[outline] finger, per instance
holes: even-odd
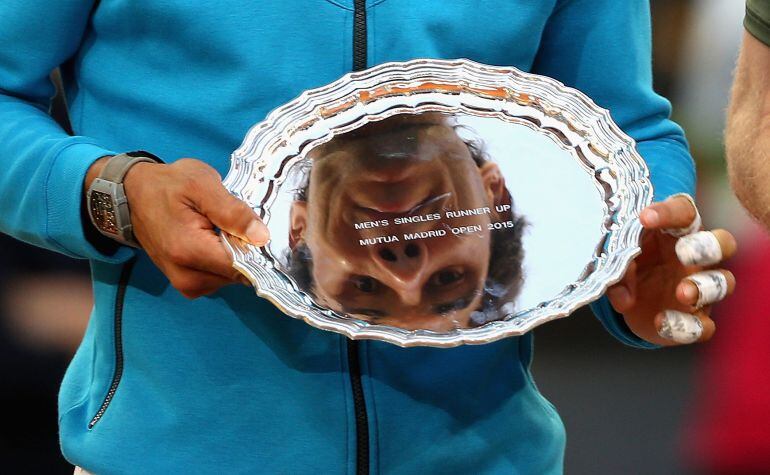
[[[187,298],[194,299],[204,295],[210,294],[222,287],[233,283],[232,280],[215,274],[177,266],[172,266],[166,270],[166,274],[172,286]]]
[[[270,238],[268,229],[252,209],[244,202],[232,195],[216,180],[214,185],[205,192],[196,197],[196,204],[201,212],[217,227],[257,246],[264,246]]]
[[[712,337],[715,331],[715,324],[709,317],[702,312],[698,312],[693,314],[672,310],[666,310],[655,317],[655,325],[659,336],[668,344],[688,344],[707,341]]]
[[[676,292],[677,298],[681,303],[699,308],[715,303],[722,300],[734,291],[736,282],[734,275],[729,271],[722,269],[695,273],[683,279],[677,287]]]
[[[197,263],[192,265],[193,268],[217,274],[229,280],[229,284],[237,282],[249,287],[253,287],[252,281],[246,276],[233,266],[233,262],[231,254],[226,249],[221,236],[212,233],[207,237],[195,242],[200,243],[198,251],[193,250],[194,253],[202,258]]]
[[[680,238],[675,245],[675,251],[681,263],[685,265],[691,265],[708,266],[716,264],[734,255],[737,249],[737,244],[733,236],[727,231],[718,229],[713,231],[703,231]]]
[[[640,220],[643,226],[648,229],[670,229],[687,228],[695,221],[697,214],[697,209],[694,205],[694,203],[688,196],[682,195],[676,195],[664,201],[652,204],[643,210],[640,214]]]
[[[617,284],[608,289],[607,296],[614,309],[620,313],[624,313],[635,305],[636,297],[636,262],[632,261],[627,270],[622,280]]]
[[[251,243],[257,246],[263,246],[269,241],[269,231],[267,227],[250,207],[244,202],[239,200],[222,189],[221,198],[221,205],[213,209],[207,215],[217,227]]]
[[[174,247],[168,251],[170,259],[174,264],[187,268],[214,274],[227,279],[231,282],[237,281],[240,274],[233,266],[231,256],[224,246],[219,236],[211,230],[202,230],[198,232],[194,232],[181,237],[174,243]]]
[[[242,274],[239,274],[238,281],[242,284],[248,287],[255,287],[252,283],[249,279],[249,278]]]

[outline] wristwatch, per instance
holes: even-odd
[[[98,231],[104,235],[126,245],[134,247],[141,247],[134,237],[130,216],[129,207],[123,185],[124,178],[130,168],[134,165],[141,162],[164,163],[157,156],[144,151],[135,151],[116,155],[108,159],[99,176],[93,180],[87,192],[87,208],[91,221]]]

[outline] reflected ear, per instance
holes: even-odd
[[[508,204],[502,202],[507,200],[507,193],[505,187],[505,180],[497,164],[487,160],[479,169],[487,198],[489,203],[493,205]]]
[[[289,248],[294,249],[299,242],[303,239],[307,225],[307,201],[294,201],[291,206],[290,213]]]

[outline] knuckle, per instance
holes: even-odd
[[[194,158],[184,157],[174,162],[174,164],[179,166],[183,168],[194,169],[198,167],[202,162]]]
[[[182,184],[183,188],[189,191],[199,191],[200,183],[196,176],[196,174],[188,172],[183,176],[182,180]]]
[[[175,264],[180,265],[187,265],[191,263],[191,254],[182,246],[178,244],[170,245],[166,250],[166,254],[168,259]]]
[[[216,186],[220,186],[220,182],[215,172],[214,176],[208,169],[208,165],[203,165],[207,168],[201,169],[199,168],[186,171],[182,178],[182,187],[189,192],[193,193],[203,199],[211,197]]]
[[[173,162],[171,165],[173,167],[180,170],[189,170],[195,168],[197,160],[190,158],[182,158]]]
[[[220,183],[222,179],[221,176],[217,170],[211,166],[203,162],[201,162],[204,167],[200,170],[204,173],[209,177],[215,180]]]
[[[188,298],[197,298],[203,294],[203,284],[201,279],[189,274],[181,274],[171,280],[172,286],[184,296]]]
[[[203,182],[210,181],[218,177],[218,173],[210,166],[203,162],[197,161],[197,166],[192,170],[191,170],[196,179]]]
[[[180,293],[186,298],[190,300],[193,300],[203,295],[199,292],[184,290],[179,289]]]
[[[186,175],[196,177],[203,177],[210,178],[219,176],[214,168],[204,162],[197,159],[189,158],[182,158],[173,163],[174,166],[181,170],[183,170]]]
[[[184,293],[187,289],[187,285],[186,287],[187,282],[185,278],[181,275],[177,274],[169,274],[168,276],[171,286],[179,292]]]
[[[228,278],[233,282],[248,282],[248,278],[246,276],[236,269],[231,267],[231,270],[229,271]]]

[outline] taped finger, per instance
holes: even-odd
[[[689,344],[698,341],[703,335],[704,331],[704,327],[699,317],[695,315],[673,310],[664,311],[658,327],[658,334],[663,338],[670,341],[681,344]]]
[[[684,281],[693,283],[697,292],[697,298],[694,304],[697,309],[722,300],[733,290],[735,283],[735,279],[729,271],[715,270],[711,270],[693,274],[687,277]]]
[[[702,231],[697,233],[685,236],[679,239],[675,246],[675,250],[680,262],[684,265],[695,265],[706,266],[713,265],[720,262],[723,257],[722,248],[715,234],[709,231]]]

